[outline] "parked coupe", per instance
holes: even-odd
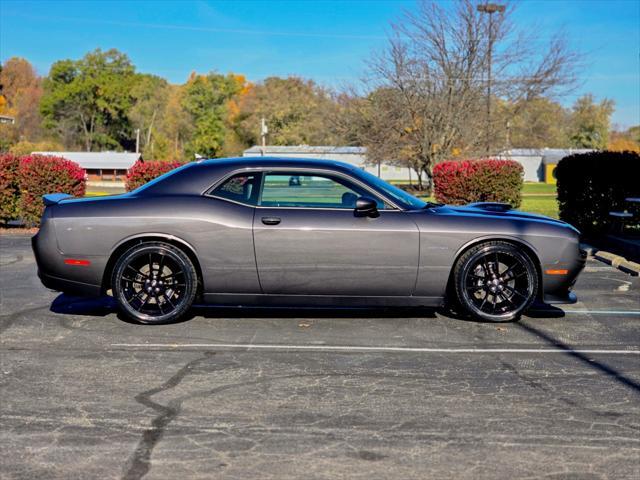
[[[220,305],[303,306],[440,306],[450,301],[474,318],[492,321],[511,320],[527,310],[536,300],[548,303],[572,303],[576,298],[571,289],[586,260],[579,247],[579,231],[563,221],[515,211],[505,204],[479,203],[456,207],[425,202],[354,166],[334,161],[258,157],[206,160],[189,163],[129,193],[107,197],[77,199],[61,194],[46,195],[40,230],[32,242],[42,284],[54,290],[86,296],[113,294],[125,315],[141,323],[172,322],[185,315],[195,301]]]

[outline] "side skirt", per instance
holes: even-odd
[[[444,297],[422,297],[410,296],[406,297],[396,296],[388,297],[378,296],[374,297],[358,296],[333,296],[311,295],[280,295],[258,294],[203,294],[204,303],[225,306],[263,306],[344,307],[439,307],[443,305]]]

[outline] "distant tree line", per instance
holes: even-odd
[[[557,100],[575,88],[582,58],[570,49],[561,34],[544,41],[535,32],[519,28],[512,21],[513,6],[493,16],[491,23],[477,8],[478,1],[460,0],[452,6],[426,0],[396,24],[386,47],[370,59],[365,81],[339,92],[298,77],[270,77],[255,83],[238,74],[192,73],[184,84],[174,85],[155,75],[139,73],[127,55],[115,49],[90,51],[81,59],[55,61],[46,77],[39,77],[27,59],[11,58],[0,66],[0,114],[15,117],[15,124],[0,124],[0,150],[21,154],[37,150],[135,150],[137,135],[144,158],[169,161],[237,155],[244,149],[260,142],[260,119],[264,116],[269,126],[268,143],[274,145],[366,145],[370,162],[387,161],[412,168],[420,178],[430,179],[433,166],[445,159],[491,156],[507,148],[580,148],[640,150],[640,127],[612,133],[610,119],[615,107],[611,99],[596,100],[590,93],[577,98],[571,108],[564,108]],[[487,94],[487,74],[490,56],[493,75],[491,95]]]

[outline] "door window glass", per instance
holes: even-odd
[[[260,205],[270,207],[296,207],[319,208],[335,208],[354,209],[357,199],[362,196],[374,198],[372,194],[356,185],[338,177],[330,177],[316,174],[312,175],[293,173],[266,173],[264,181]],[[384,208],[384,203],[376,199],[380,210]]]
[[[260,173],[243,173],[233,176],[220,185],[215,188],[210,194],[216,197],[251,205],[256,205],[259,186]]]

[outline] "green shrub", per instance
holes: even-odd
[[[49,193],[66,193],[78,197],[84,196],[86,187],[85,172],[78,164],[60,157],[37,155],[29,155],[20,158],[19,175],[20,192],[19,207],[19,216],[27,225],[38,225],[44,209],[42,196]]]
[[[560,218],[578,228],[584,235],[592,237],[604,234],[609,230],[612,220],[609,211],[624,211],[628,206],[625,197],[640,197],[640,155],[633,152],[621,152],[599,151],[572,155],[562,159],[554,171],[557,179],[558,198]]]
[[[19,165],[20,161],[19,157],[9,153],[5,154],[0,154],[0,220],[6,222],[10,220],[18,218],[19,198],[20,194],[19,177]]]
[[[448,204],[461,205],[480,201],[509,203],[515,208],[520,207],[523,182],[523,167],[517,162],[510,160],[485,159],[481,160],[449,161],[440,163],[433,168],[434,191],[437,201]]]

